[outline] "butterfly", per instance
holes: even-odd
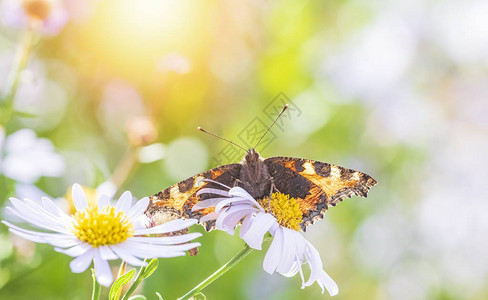
[[[240,186],[256,199],[262,199],[269,196],[274,192],[280,192],[296,199],[303,214],[301,228],[305,231],[307,227],[323,217],[328,208],[336,205],[344,199],[355,195],[367,198],[368,190],[378,182],[371,177],[364,173],[332,164],[306,159],[289,157],[276,157],[264,158],[256,151],[255,147],[247,150],[231,141],[222,138],[199,127],[198,129],[217,137],[243,149],[247,152],[241,162],[217,167],[191,177],[165,189],[150,197],[150,203],[145,213],[153,220],[163,220],[167,217],[172,218],[190,218],[199,219],[203,216],[213,211],[213,207],[191,212],[195,204],[204,199],[205,194],[198,196],[197,192],[203,188],[218,188],[222,189],[221,184],[231,187]],[[213,229],[215,221],[200,222],[207,231]],[[286,104],[282,111],[256,144],[256,147],[264,136],[288,107]]]

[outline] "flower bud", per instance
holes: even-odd
[[[34,21],[46,21],[49,17],[53,9],[53,0],[22,0],[22,6],[27,16]]]
[[[155,141],[157,137],[157,130],[149,117],[135,117],[128,121],[127,128],[127,132],[128,136],[129,144],[134,147],[139,147],[148,145]]]

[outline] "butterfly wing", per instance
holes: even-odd
[[[150,197],[150,203],[145,213],[156,223],[163,223],[171,219],[180,218],[191,218],[198,219],[207,214],[213,212],[213,207],[192,212],[191,209],[198,201],[205,200],[205,195],[202,195],[197,198],[196,193],[204,187],[209,188],[218,188],[222,189],[222,187],[215,183],[203,180],[208,179],[232,187],[240,174],[241,164],[228,164],[212,169],[196,175],[167,188],[156,194]],[[207,231],[214,228],[214,221],[209,222],[202,222]]]
[[[326,163],[305,159],[286,157],[272,157],[264,160],[276,188],[282,193],[287,194],[297,199],[303,214],[303,221],[301,225],[304,230],[310,225],[317,220],[322,219],[329,206],[334,206],[345,198],[355,195],[366,197],[369,189],[377,183],[373,178],[366,174],[361,172]]]

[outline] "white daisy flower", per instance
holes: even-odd
[[[54,177],[60,176],[65,171],[65,164],[62,158],[59,154],[55,153],[53,144],[47,139],[37,137],[35,132],[29,129],[22,129],[10,135],[5,138],[4,134],[0,127],[0,173],[19,182],[28,183],[33,183],[43,176]]]
[[[241,187],[235,187],[228,190],[212,189],[208,188],[200,190],[198,195],[207,194],[219,196],[198,202],[192,207],[193,211],[211,207],[215,207],[215,212],[203,216],[200,221],[216,220],[216,228],[227,232],[233,235],[238,224],[242,222],[240,237],[252,248],[262,251],[262,245],[267,231],[274,237],[264,259],[263,269],[270,274],[277,272],[285,276],[290,277],[300,273],[303,288],[317,282],[322,289],[322,294],[326,288],[331,296],[338,294],[338,286],[333,280],[323,269],[323,265],[317,249],[300,234],[301,227],[302,213],[295,199],[280,193],[273,193],[271,200],[267,198],[257,201]],[[301,268],[304,263],[308,263],[310,270],[310,276],[306,282]],[[269,213],[270,208],[272,213]]]
[[[21,228],[6,221],[2,221],[9,229],[13,233],[29,240],[40,243],[48,243],[54,246],[56,251],[75,257],[70,264],[72,272],[77,273],[85,271],[93,261],[97,280],[101,285],[108,286],[112,283],[113,279],[108,260],[121,259],[134,266],[141,266],[147,264],[140,259],[149,258],[182,256],[189,250],[198,247],[201,243],[187,243],[202,235],[197,233],[169,236],[146,236],[172,233],[183,230],[196,223],[196,220],[175,220],[150,228],[143,227],[136,220],[143,216],[150,200],[146,197],[138,201],[135,205],[131,205],[132,195],[128,191],[122,194],[115,207],[109,204],[109,198],[105,196],[100,197],[97,205],[89,206],[81,185],[75,184],[72,189],[72,197],[77,212],[70,216],[65,213],[49,199],[44,197],[38,202],[27,199],[22,201],[15,198],[10,198],[12,206],[7,207],[10,212],[31,225],[52,232],[36,231]]]
[[[98,200],[102,195],[110,199],[109,204],[114,205],[118,201],[114,199],[117,188],[113,182],[109,181],[105,181],[94,189],[83,186],[82,187],[88,202],[88,205],[96,205]],[[40,199],[51,196],[33,184],[18,182],[15,185],[15,193],[18,199],[22,199],[26,198],[31,199]],[[67,188],[67,192],[64,196],[53,199],[53,201],[61,210],[69,215],[76,213],[76,209],[73,203],[71,193],[72,187]],[[23,221],[5,209],[8,203],[0,208],[0,214],[4,216],[5,218],[14,222],[21,222]],[[140,221],[145,221],[142,217]],[[146,224],[147,222],[142,223]]]

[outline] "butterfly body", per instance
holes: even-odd
[[[299,204],[303,214],[302,230],[323,217],[329,206],[334,206],[345,198],[355,195],[366,197],[369,189],[377,183],[373,178],[364,173],[330,164],[306,159],[286,157],[273,157],[265,159],[254,149],[248,149],[241,163],[225,165],[198,174],[172,186],[150,197],[150,204],[146,212],[151,219],[160,219],[161,215],[169,214],[176,218],[192,218],[199,219],[204,215],[211,213],[212,209],[194,211],[190,210],[198,201],[205,200],[204,195],[197,196],[198,191],[203,188],[223,188],[218,183],[231,187],[238,186],[243,188],[256,199],[267,197],[273,192],[278,191],[296,199]],[[215,222],[201,222],[207,230],[213,229]]]
[[[270,191],[272,188],[272,178],[264,162],[264,159],[260,155],[255,149],[251,149],[246,152],[246,154],[241,162],[241,168],[239,173],[239,177],[234,184],[234,186],[239,186],[245,189],[249,194],[255,198],[262,198],[266,195],[269,195]]]

